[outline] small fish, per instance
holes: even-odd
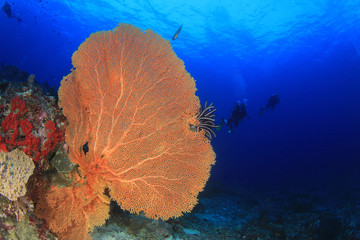
[[[175,33],[172,38],[172,40],[175,40],[178,36],[181,30],[183,25],[181,25]]]
[[[85,155],[87,154],[88,151],[89,153],[89,149],[88,142],[87,142],[83,145],[82,149]]]

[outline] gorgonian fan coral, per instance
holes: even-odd
[[[199,100],[195,93],[196,89],[194,80],[185,70],[183,62],[176,56],[168,42],[150,30],[145,31],[128,24],[121,24],[111,31],[103,31],[92,34],[79,48],[71,58],[75,69],[62,80],[59,92],[59,104],[69,123],[65,140],[69,147],[69,158],[78,165],[78,172],[72,172],[74,186],[62,188],[54,186],[43,190],[43,196],[37,206],[37,215],[47,220],[51,229],[64,239],[89,239],[87,232],[95,226],[103,224],[108,215],[110,198],[114,200],[124,209],[134,213],[142,213],[147,217],[166,220],[171,217],[177,217],[192,210],[197,201],[197,195],[204,187],[210,175],[210,170],[215,161],[215,155],[205,131],[191,131],[188,124],[199,125],[198,113],[200,106]],[[86,155],[84,150],[86,144]]]

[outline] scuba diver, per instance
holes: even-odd
[[[12,10],[10,5],[9,3],[5,1],[5,2],[2,7],[1,10],[6,14],[8,18],[15,18],[19,21],[17,22],[21,22],[21,19],[18,17],[12,14]]]
[[[280,100],[279,94],[273,94],[268,98],[268,102],[265,107],[262,107],[258,115],[261,116],[264,110],[267,110],[272,109],[272,111],[279,102]]]
[[[224,123],[230,128],[228,131],[228,133],[232,133],[233,132],[235,127],[237,127],[240,122],[242,122],[245,117],[250,118],[250,116],[248,115],[246,107],[247,99],[243,99],[243,101],[238,100],[238,101],[235,102],[235,106],[232,113],[231,117],[227,120],[224,117],[221,121],[216,130],[219,131],[220,131]]]

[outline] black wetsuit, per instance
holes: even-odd
[[[272,109],[272,111],[279,102],[280,100],[279,94],[274,94],[268,98],[268,102],[267,102],[266,106],[261,108],[259,114],[257,115],[261,116],[263,114],[264,110],[267,110]]]
[[[246,104],[242,102],[241,103],[236,105],[232,113],[232,114],[227,123],[228,126],[230,126],[230,130],[233,131],[234,128],[238,126],[238,124],[247,116],[249,119],[249,116],[246,109]]]
[[[266,106],[266,108],[274,109],[277,104],[279,103],[280,99],[278,94],[276,94],[272,95],[270,98],[269,96],[268,102]]]
[[[21,19],[19,17],[15,16],[12,14],[12,10],[10,4],[7,2],[5,2],[2,7],[1,10],[4,11],[8,18],[16,18],[20,23]]]
[[[2,10],[4,11],[8,18],[11,18],[12,17],[12,13],[10,4],[7,2],[5,2],[1,9]]]

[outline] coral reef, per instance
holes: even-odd
[[[46,113],[37,107],[36,111],[40,111],[39,115],[29,112],[24,100],[21,100],[19,96],[16,96],[11,99],[11,103],[3,107],[6,116],[2,119],[1,127],[3,135],[0,139],[0,143],[2,147],[8,150],[19,148],[32,158],[35,163],[45,159],[51,150],[55,148],[58,143],[64,140],[64,133],[60,129],[56,127],[54,122],[49,118],[44,124]],[[42,127],[34,128],[34,124]],[[9,110],[6,109],[8,106]]]
[[[70,173],[76,165],[70,160],[66,151],[63,147],[59,147],[54,155],[51,160],[52,165],[56,168],[57,172],[62,173]]]
[[[0,80],[4,79],[7,80],[3,82],[5,82],[9,81],[14,82],[26,82],[30,74],[22,70],[21,70],[15,66],[11,65],[6,65],[3,63],[1,63],[0,70]]]
[[[150,240],[165,239],[169,240],[174,239],[200,240],[215,239],[231,240],[235,239],[294,240],[298,239],[309,240],[317,239],[322,240],[360,239],[360,195],[358,186],[342,186],[338,189],[332,187],[330,191],[315,190],[298,193],[298,189],[293,189],[288,192],[277,189],[247,189],[243,187],[232,189],[228,185],[220,184],[210,181],[205,191],[200,194],[198,203],[192,211],[178,218],[165,221],[151,219],[122,210],[114,201],[110,201],[111,191],[104,185],[104,191],[100,194],[90,189],[83,169],[71,162],[67,155],[69,147],[61,142],[45,156],[41,156],[40,161],[35,163],[35,170],[27,184],[27,194],[12,201],[0,194],[0,239],[23,240],[23,239],[40,240],[59,239],[48,228],[57,223],[64,229],[62,238],[68,236],[77,239],[88,237],[87,229],[80,224],[100,225],[104,222],[95,222],[99,212],[109,214],[109,219],[100,227],[95,227],[90,236],[94,239],[146,239]],[[35,81],[15,82],[9,80],[15,78],[9,75],[10,79],[0,79],[0,116],[1,122],[12,113],[17,114],[26,108],[26,112],[17,121],[28,120],[32,126],[31,134],[39,140],[38,149],[33,149],[32,154],[41,153],[48,138],[48,133],[52,133],[55,126],[62,133],[67,122],[56,104],[56,98],[45,95]],[[0,130],[2,151],[7,152],[27,148],[22,145],[17,146],[6,143],[6,138],[9,142],[14,130],[3,132],[1,123]],[[39,201],[50,205],[37,209],[44,215],[48,214],[57,221],[47,222],[36,217],[34,211],[34,207]],[[93,151],[91,142],[89,138],[80,148],[80,153],[86,156]],[[22,142],[26,137],[21,127],[17,127],[18,133],[14,143]],[[67,221],[69,216],[77,225],[69,226]],[[80,225],[78,235],[73,233],[74,227]],[[85,214],[86,219],[73,217]],[[44,197],[43,193],[49,193],[48,198]],[[16,108],[11,111],[13,103]],[[45,128],[50,119],[54,124],[49,123]],[[55,145],[48,143],[50,148]],[[64,203],[59,205],[59,199]],[[202,134],[196,131],[193,134]]]
[[[19,182],[24,182],[21,192],[23,196],[27,188],[27,194],[22,197],[10,197],[11,201],[5,197],[0,196],[0,239],[54,239],[43,220],[37,219],[34,215],[34,203],[38,198],[38,191],[44,184],[43,178],[47,177],[47,173],[52,167],[49,161],[52,157],[56,149],[56,145],[62,145],[64,138],[64,129],[66,126],[66,120],[57,106],[57,101],[55,96],[49,96],[44,94],[43,88],[38,85],[35,76],[27,73],[18,69],[14,66],[6,67],[3,65],[0,71],[0,152],[12,154],[14,153],[27,155],[28,163],[32,163],[33,173],[29,180],[27,179],[29,174],[25,174],[21,171],[13,171],[5,180],[1,180],[2,186],[9,181],[15,179]],[[12,161],[12,158],[6,158],[0,167],[3,169],[8,166],[16,166],[22,161]],[[22,167],[27,166],[22,163]],[[12,168],[6,168],[8,171]]]
[[[1,183],[0,186],[0,194],[8,198],[9,200],[14,201],[19,197],[23,197],[26,193],[26,188],[25,186],[29,178],[32,174],[34,170],[35,166],[31,158],[29,157],[23,152],[17,149],[16,149],[8,153],[0,152],[0,179]]]
[[[33,212],[34,208],[33,204],[31,200],[29,200],[28,196],[20,197],[15,201],[10,201],[6,198],[0,195],[0,239],[19,240],[27,239],[38,240],[50,240],[55,239],[54,235],[50,233],[50,232],[45,222],[36,218]]]
[[[36,211],[38,216],[47,220],[51,229],[64,239],[88,239],[87,231],[92,230],[94,226],[102,225],[108,216],[110,198],[114,200],[124,209],[134,213],[142,213],[147,217],[166,220],[172,217],[178,217],[191,210],[197,202],[197,196],[209,178],[211,165],[214,164],[215,156],[209,140],[203,131],[195,132],[190,130],[190,124],[198,125],[197,117],[200,106],[199,99],[195,95],[195,82],[185,70],[183,63],[172,50],[168,42],[150,30],[145,33],[132,25],[120,24],[117,28],[92,34],[79,48],[72,57],[74,71],[63,79],[59,91],[59,104],[69,123],[66,132],[66,141],[69,146],[69,156],[72,162],[78,164],[79,168],[72,176],[74,183],[71,187],[59,188],[51,185],[39,200]]]
[[[0,149],[7,151],[17,148],[25,152],[28,156],[32,158],[35,163],[44,163],[49,154],[60,142],[64,141],[64,132],[66,121],[57,106],[55,97],[49,96],[44,96],[41,88],[32,84],[31,82],[21,83],[10,82],[2,95],[0,102],[0,116],[1,124]]]

